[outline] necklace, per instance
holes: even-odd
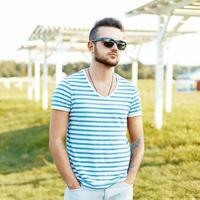
[[[89,67],[88,70],[87,68],[88,74],[92,83],[93,87],[95,88],[96,92],[98,92],[97,88],[96,88],[90,73],[89,71]],[[108,96],[109,96],[112,88],[113,82],[113,76],[112,74],[112,79],[111,83],[108,93],[107,97]]]

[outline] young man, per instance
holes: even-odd
[[[142,160],[144,152],[143,129],[142,123],[140,98],[136,89],[131,83],[114,72],[119,60],[121,52],[125,49],[127,43],[123,41],[124,31],[121,22],[113,18],[104,18],[96,23],[90,32],[88,46],[92,59],[90,66],[62,80],[56,89],[52,97],[52,110],[50,126],[50,135],[49,143],[53,158],[58,169],[67,186],[64,197],[65,200],[132,200],[133,185],[135,181],[136,175]],[[130,146],[127,139],[126,134],[127,127],[130,137]],[[66,140],[66,150],[65,147],[65,138]]]

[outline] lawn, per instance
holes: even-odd
[[[145,156],[134,187],[134,200],[166,200],[170,199],[177,200],[191,200],[200,199],[200,92],[182,93],[173,92],[173,111],[169,114],[164,113],[164,127],[160,130],[153,129],[154,91],[154,82],[151,80],[140,80],[139,86],[142,99],[144,128],[145,134]],[[9,90],[0,85],[0,200],[20,200],[24,199],[33,200],[59,200],[63,199],[64,184],[52,161],[48,146],[48,131],[50,110],[44,111],[41,108],[41,103],[26,100],[26,89],[19,90],[13,87]]]

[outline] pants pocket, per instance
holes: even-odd
[[[123,184],[121,185],[125,185],[131,187],[132,187],[132,184],[129,184],[124,181],[123,181],[119,183]]]
[[[82,190],[82,185],[81,187],[74,189],[65,188],[71,192],[75,192],[81,190]]]

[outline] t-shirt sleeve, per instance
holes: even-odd
[[[51,101],[51,108],[53,109],[65,111],[69,112],[71,110],[72,100],[72,87],[71,89],[70,85],[66,79],[63,79],[58,85],[53,93]]]
[[[129,117],[139,116],[142,115],[141,103],[141,99],[138,91],[135,89],[133,93],[132,100],[131,98],[131,103],[129,111],[128,116]]]

